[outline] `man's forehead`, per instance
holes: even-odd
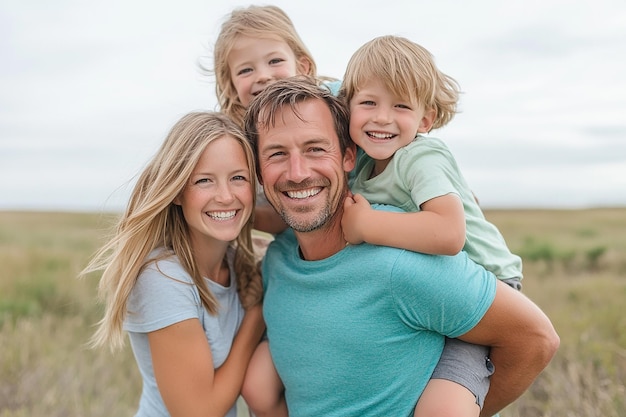
[[[330,110],[324,101],[317,99],[312,99],[297,103],[293,106],[285,105],[278,109],[273,115],[272,120],[265,118],[265,122],[258,126],[259,137],[277,136],[282,134],[292,136],[300,133],[309,135],[313,132],[320,131],[320,138],[332,134],[336,137],[334,126],[334,122]]]

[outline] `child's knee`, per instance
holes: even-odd
[[[480,408],[473,393],[463,386],[452,381],[441,379],[431,379],[421,396],[416,406],[415,410],[414,417],[478,417],[480,413]]]
[[[257,417],[287,415],[286,406],[282,389],[274,385],[270,388],[267,384],[258,384],[262,381],[245,381],[242,391],[242,396],[249,408]]]
[[[273,365],[268,347],[267,342],[262,342],[255,352],[249,364],[242,388],[242,395],[249,407],[258,415],[264,415],[265,411],[274,409],[284,402],[283,395],[284,388],[280,379]]]

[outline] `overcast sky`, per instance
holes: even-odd
[[[448,143],[484,208],[626,206],[626,4],[625,0],[568,1],[555,0],[399,1],[272,1],[288,13],[316,60],[320,74],[341,78],[350,55],[361,45],[375,36],[390,34],[407,37],[431,50],[440,69],[457,80],[463,91],[459,113],[447,127],[431,133]],[[125,205],[135,176],[154,153],[173,124],[188,111],[216,109],[213,79],[199,71],[198,59],[211,64],[211,49],[225,15],[234,7],[247,5],[251,2],[216,0],[147,1],[3,0],[0,4],[0,209],[73,210],[118,210]]]

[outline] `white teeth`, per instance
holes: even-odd
[[[215,212],[207,213],[207,215],[213,219],[218,220],[227,220],[233,218],[236,214],[236,210],[230,210],[232,211],[227,211]]]
[[[368,132],[368,135],[375,138],[380,139],[389,139],[396,135],[386,133],[372,132]]]
[[[321,190],[321,188],[315,188],[311,189],[295,191],[288,191],[286,192],[289,197],[295,199],[303,199],[312,196],[317,195]]]

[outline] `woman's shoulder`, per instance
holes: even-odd
[[[162,279],[172,280],[176,282],[188,284],[193,284],[192,278],[182,265],[178,257],[173,251],[163,248],[159,248],[152,251],[147,257],[144,268],[140,274],[138,280],[145,281],[147,277],[151,281]]]

